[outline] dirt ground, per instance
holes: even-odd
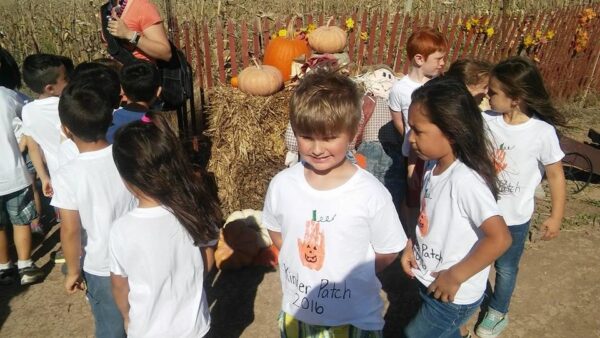
[[[536,226],[546,218],[550,210],[548,187],[544,185],[546,196],[539,199],[531,233],[522,261],[516,289],[511,304],[510,317],[511,323],[503,337],[600,337],[600,316],[597,309],[600,290],[600,180],[597,175],[590,186],[578,195],[568,194],[566,215],[561,236],[550,242],[539,241]],[[52,255],[58,247],[59,238],[58,227],[54,226],[46,237],[38,242],[33,257],[48,275],[42,283],[25,287],[15,286],[0,286],[0,337],[93,337],[94,325],[90,310],[83,293],[70,296],[64,292],[61,266],[53,264]],[[278,272],[263,268],[254,267],[234,271],[212,272],[205,285],[211,309],[212,327],[209,337],[217,338],[242,337],[278,337],[276,320],[280,305],[281,294]],[[418,308],[419,302],[414,282],[405,278],[397,262],[380,275],[384,290],[381,295],[386,301],[386,325],[384,332],[386,337],[399,337],[401,330]],[[578,116],[581,126],[599,126],[597,107]],[[581,140],[584,134],[582,128],[569,130],[569,134]],[[469,325],[472,330],[476,318],[472,318]]]

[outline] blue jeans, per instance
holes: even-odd
[[[520,225],[513,225],[508,227],[512,237],[512,243],[508,250],[500,257],[495,261],[494,266],[496,271],[494,291],[488,286],[486,293],[489,297],[489,307],[499,312],[504,314],[508,313],[509,304],[516,284],[517,275],[519,268],[519,263],[524,249],[524,245],[529,233],[530,220],[525,223]]]
[[[84,276],[87,286],[87,297],[91,307],[95,322],[95,336],[98,338],[109,338],[126,337],[123,318],[117,307],[113,297],[110,277],[98,276],[84,272]]]
[[[384,144],[377,142],[362,142],[356,152],[363,154],[367,160],[367,166],[366,170],[375,176],[388,190],[391,194],[395,205],[398,208],[404,198],[406,187],[404,159],[401,153],[401,149],[400,145]]]
[[[434,338],[438,337],[451,338],[461,338],[460,328],[471,316],[478,308],[483,298],[483,296],[477,301],[471,304],[465,305],[460,305],[452,303],[445,303],[435,299],[432,295],[427,294],[427,288],[419,282],[419,293],[422,300],[422,304],[417,314],[408,325],[405,329],[405,334],[407,338]]]

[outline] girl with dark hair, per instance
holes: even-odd
[[[213,249],[217,242],[221,219],[216,201],[199,182],[184,154],[178,139],[161,116],[148,114],[140,120],[130,123],[116,133],[113,149],[113,157],[118,170],[129,189],[139,200],[139,206],[115,222],[110,237],[111,272],[114,298],[124,318],[128,336],[157,336],[202,337],[209,331],[209,310],[203,288],[203,274],[211,270],[214,261]]]
[[[411,130],[408,137],[411,147],[420,158],[426,161],[419,215],[414,239],[407,244],[401,260],[404,271],[409,275],[418,279],[420,295],[423,302],[418,314],[408,325],[405,331],[407,337],[461,337],[460,328],[478,308],[483,298],[489,271],[490,264],[510,246],[510,236],[495,199],[498,191],[492,157],[483,126],[483,119],[474,99],[463,83],[453,77],[440,77],[428,82],[413,93],[408,120]]]
[[[512,245],[494,264],[497,272],[494,290],[488,290],[490,297],[489,307],[483,320],[476,330],[477,335],[482,338],[495,337],[508,326],[508,312],[510,300],[515,286],[519,263],[529,231],[530,220],[534,210],[534,200],[535,190],[545,173],[549,184],[552,203],[551,216],[541,224],[542,239],[549,240],[558,236],[564,212],[566,188],[561,161],[564,155],[560,147],[555,126],[565,126],[565,118],[553,107],[537,67],[528,59],[521,57],[513,57],[499,63],[492,70],[488,94],[492,111],[488,111],[483,114],[489,128],[495,147],[494,154],[499,183],[499,206],[508,225],[513,240]]]

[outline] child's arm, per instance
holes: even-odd
[[[544,240],[551,240],[559,235],[560,227],[563,218],[566,198],[566,184],[562,164],[559,160],[558,162],[551,164],[545,166],[546,175],[549,185],[552,205],[551,214],[549,218],[543,222],[540,229],[543,233],[541,238]]]
[[[61,219],[60,236],[61,244],[67,267],[67,273],[65,281],[65,286],[67,293],[73,294],[78,290],[85,290],[82,282],[80,262],[81,248],[81,226],[79,212],[76,210],[61,209],[59,211]]]
[[[376,273],[378,273],[382,271],[387,267],[398,257],[398,253],[393,253],[385,254],[375,253],[375,267]]]
[[[206,276],[212,269],[214,265],[215,261],[214,256],[215,250],[215,246],[204,246],[199,248],[201,252],[204,265],[204,275]]]
[[[483,238],[481,238],[467,256],[449,269],[440,271],[432,274],[436,278],[430,285],[428,289],[428,293],[433,293],[434,297],[444,302],[452,302],[461,284],[488,266],[493,262],[507,250],[511,243],[512,239],[505,222],[501,216],[492,216],[484,221],[479,228],[483,233]]]
[[[282,241],[282,239],[281,232],[277,232],[269,230],[268,231],[268,232],[273,243],[279,251],[281,249]]]
[[[417,160],[418,158],[415,152],[411,148],[409,151],[409,155],[407,159],[407,182],[412,189],[418,189],[420,184],[420,180],[421,178],[415,175],[414,174],[415,169]]]
[[[403,251],[401,258],[401,263],[403,270],[406,274],[412,278],[414,278],[414,274],[412,271],[413,268],[418,268],[418,266],[416,260],[414,256],[413,248],[411,239],[408,239],[405,249]]]
[[[127,331],[128,326],[129,322],[129,312],[130,306],[128,300],[128,295],[130,290],[127,277],[125,277],[111,273],[112,292],[116,305],[120,312],[124,320],[125,331]]]
[[[402,135],[406,136],[405,133],[404,121],[402,112],[398,112],[394,110],[390,109],[390,112],[392,119],[393,124],[398,132]]]
[[[38,143],[30,136],[24,135],[23,137],[27,140],[26,142],[29,154],[30,157],[38,176],[42,183],[42,191],[45,197],[50,197],[53,195],[53,191],[51,181],[47,171],[46,171]]]

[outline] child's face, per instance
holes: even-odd
[[[422,62],[421,67],[423,74],[428,77],[435,77],[440,75],[444,71],[446,52],[436,51],[428,56],[424,62]]]
[[[411,128],[409,135],[409,141],[412,148],[419,157],[424,160],[436,160],[441,161],[445,158],[454,158],[453,150],[450,142],[437,125],[433,124],[425,112],[422,103],[410,104],[408,122]]]
[[[352,138],[349,132],[339,132],[326,136],[320,136],[300,133],[297,135],[298,151],[303,160],[315,171],[326,174],[339,167],[345,162],[347,150]]]
[[[478,105],[480,105],[483,99],[487,94],[488,92],[489,78],[485,77],[479,83],[472,85],[468,85],[467,87],[472,96],[474,97],[477,104]]]
[[[489,84],[488,94],[490,102],[490,107],[495,111],[499,113],[508,113],[512,111],[517,105],[517,101],[507,95],[502,89],[501,83],[495,78],[491,77]]]
[[[68,79],[66,75],[66,69],[64,65],[61,65],[58,69],[59,74],[57,78],[56,83],[50,85],[49,88],[50,94],[54,96],[60,96],[62,93],[68,82]]]

